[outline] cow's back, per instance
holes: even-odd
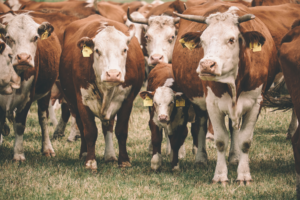
[[[170,64],[162,63],[157,65],[156,66],[156,67],[152,69],[150,73],[149,72],[148,80],[147,91],[154,91],[159,87],[163,86],[165,83],[167,79],[174,79],[172,68],[172,65]]]

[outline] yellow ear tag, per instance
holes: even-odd
[[[253,52],[256,52],[261,51],[261,44],[257,42],[253,43],[252,42],[249,44],[249,48],[253,50]]]
[[[84,45],[83,48],[82,53],[83,57],[90,57],[90,56],[93,52],[90,47]]]
[[[48,37],[48,31],[47,30],[42,34],[41,39],[42,40],[49,38]]]
[[[180,39],[179,41],[183,47],[187,47],[189,50],[193,50],[196,46],[196,45],[193,41],[192,43],[192,39],[191,41],[187,41],[187,43],[184,39],[184,38]]]
[[[145,96],[147,97],[143,100],[144,106],[153,106],[153,101],[152,100],[149,96]]]
[[[176,107],[185,107],[185,99],[181,98],[177,99],[176,100]]]

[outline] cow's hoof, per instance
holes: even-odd
[[[252,181],[246,181],[246,186],[250,186]]]
[[[193,146],[192,153],[195,155],[197,153],[198,149],[196,146]]]
[[[13,160],[15,162],[20,162],[18,161],[23,162],[27,159],[25,159],[25,155],[23,154],[15,154]]]
[[[10,134],[10,130],[9,126],[5,123],[2,131],[2,135],[4,136],[8,136]]]
[[[105,162],[114,162],[119,160],[115,157],[117,156],[111,156],[109,157],[105,157],[104,161],[105,159]]]
[[[53,140],[57,140],[57,139],[65,137],[65,135],[64,134],[60,134],[54,133],[52,139]]]
[[[180,171],[180,167],[178,162],[178,164],[172,168],[172,171],[177,172],[175,171]]]
[[[228,181],[221,181],[222,186],[225,187],[228,185]]]
[[[119,167],[124,168],[131,167],[132,166],[129,161],[125,161],[127,162],[121,162],[123,163],[119,165]]]
[[[97,172],[97,163],[95,159],[93,160],[88,160],[85,165],[85,168],[88,169],[89,169],[93,172]]]
[[[157,170],[161,167],[162,163],[162,156],[158,153],[157,153],[154,155],[153,156],[151,160],[151,169],[153,170]]]
[[[242,180],[238,180],[236,181],[238,185],[243,186],[244,186],[244,181]]]
[[[43,154],[44,156],[49,157],[55,157],[56,155],[54,151],[54,150],[49,149],[49,150],[44,151]]]

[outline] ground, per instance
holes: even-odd
[[[168,158],[164,155],[162,168],[157,172],[152,171],[150,167],[151,155],[148,154],[148,146],[150,139],[150,131],[147,125],[149,117],[147,108],[143,106],[142,101],[138,96],[135,101],[129,127],[128,152],[131,159],[132,167],[124,169],[118,167],[117,163],[105,163],[103,159],[104,145],[104,140],[101,129],[101,122],[97,120],[99,131],[98,139],[96,145],[96,153],[98,165],[98,173],[92,173],[84,168],[84,163],[79,158],[80,140],[74,143],[67,143],[70,128],[68,124],[66,137],[52,143],[57,156],[53,158],[46,158],[41,155],[41,133],[37,116],[37,105],[33,105],[27,119],[27,125],[24,137],[24,143],[26,162],[22,163],[12,163],[14,138],[13,133],[4,138],[4,142],[0,149],[0,199],[137,199],[262,199],[292,199],[296,197],[295,184],[295,172],[293,155],[291,143],[284,138],[288,128],[291,112],[272,112],[263,110],[256,125],[253,144],[250,151],[250,165],[252,177],[254,181],[251,186],[239,186],[234,181],[237,175],[236,166],[230,166],[228,171],[229,185],[225,189],[221,184],[212,185],[211,179],[213,178],[216,161],[216,150],[213,143],[208,143],[208,154],[209,162],[208,167],[199,166],[194,164],[194,156],[192,152],[192,139],[189,131],[186,143],[187,157],[180,161],[181,172],[172,172]],[[114,136],[114,146],[117,154],[118,150],[117,141]],[[54,128],[49,125],[49,132],[53,133]],[[163,147],[167,144],[164,139]],[[59,117],[59,110],[56,115]]]

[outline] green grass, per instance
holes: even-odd
[[[27,125],[24,137],[25,156],[27,160],[23,163],[12,163],[14,138],[13,133],[4,138],[4,142],[0,149],[0,199],[291,199],[295,198],[295,175],[293,154],[290,142],[285,139],[285,134],[290,120],[291,112],[270,112],[262,111],[256,126],[254,136],[254,141],[250,151],[250,165],[252,177],[254,181],[251,186],[239,186],[234,182],[237,175],[237,166],[228,166],[229,185],[225,188],[219,184],[211,185],[216,163],[216,150],[213,144],[209,143],[207,148],[209,161],[208,167],[204,168],[194,164],[194,156],[192,152],[192,139],[189,132],[186,142],[187,157],[180,161],[181,172],[172,172],[170,163],[163,152],[163,167],[157,172],[152,171],[150,167],[151,156],[147,150],[150,139],[150,131],[147,125],[149,116],[146,108],[142,106],[141,98],[136,98],[129,126],[128,151],[131,161],[132,167],[124,169],[118,167],[117,163],[105,163],[103,159],[104,142],[99,119],[97,122],[99,133],[96,145],[96,158],[98,165],[98,173],[92,173],[84,168],[84,162],[79,159],[80,141],[69,144],[66,140],[70,130],[69,124],[67,128],[66,137],[52,143],[57,155],[53,158],[43,157],[40,152],[41,146],[41,135],[37,117],[37,108],[34,104],[27,119]],[[118,148],[116,138],[114,137],[114,146],[117,154]],[[53,127],[49,126],[50,133],[53,134]],[[165,140],[162,148],[165,150]]]

